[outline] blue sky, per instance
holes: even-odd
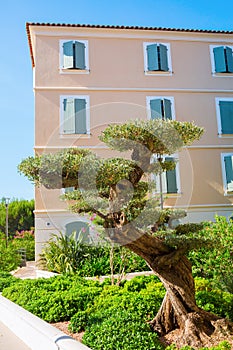
[[[35,1],[23,0],[3,1],[0,10],[0,29],[1,37],[0,60],[0,96],[1,100],[0,107],[1,128],[0,145],[0,158],[1,162],[0,181],[0,198],[5,197],[24,199],[31,199],[34,195],[33,185],[17,172],[17,166],[22,159],[33,154],[34,136],[34,98],[32,88],[32,70],[25,28],[25,22],[73,23],[90,24],[146,26],[197,29],[233,30],[233,0],[227,0],[133,0],[46,0]]]

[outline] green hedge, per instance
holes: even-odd
[[[9,280],[9,275],[5,277],[9,286],[3,289],[3,295],[48,322],[70,321],[69,329],[75,332],[85,331],[83,342],[94,350],[118,350],[163,349],[156,334],[150,330],[148,323],[156,314],[164,297],[165,291],[162,285],[154,275],[148,276],[138,276],[131,280],[122,282],[119,286],[110,284],[110,280],[106,280],[102,283],[82,278],[75,275],[64,275],[53,277],[49,279],[25,280],[19,280],[15,283]],[[219,315],[233,320],[233,295],[222,291],[213,289],[212,283],[199,277],[196,281],[196,295],[198,305]],[[212,349],[219,350],[228,350],[227,344],[224,343]],[[185,347],[186,350],[192,350],[188,347]],[[173,346],[167,349],[175,349]]]

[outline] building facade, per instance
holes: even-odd
[[[204,127],[205,132],[202,139],[173,156],[179,160],[175,170],[162,174],[162,188],[166,195],[165,205],[186,209],[188,213],[186,220],[197,222],[204,220],[213,220],[216,214],[231,217],[233,212],[233,47],[233,32],[133,27],[77,25],[34,23],[27,23],[26,27],[34,74],[35,112],[35,153],[39,154],[57,151],[69,147],[79,147],[88,148],[102,157],[108,157],[112,153],[99,141],[98,136],[107,125],[137,118],[143,119],[152,118],[175,119],[181,121],[193,121],[198,125]],[[43,243],[47,241],[52,233],[60,232],[69,232],[85,227],[89,230],[88,219],[70,213],[67,209],[66,204],[59,199],[62,190],[47,190],[42,187],[36,189],[36,199],[35,218],[37,256],[40,252]]]

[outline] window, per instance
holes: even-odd
[[[213,73],[229,73],[233,73],[233,50],[232,52],[233,47],[231,46],[211,46],[211,53],[212,65]]]
[[[218,127],[218,133],[221,135],[233,135],[233,99],[231,98],[216,98],[217,115]]]
[[[67,188],[63,188],[63,193],[66,194],[74,191],[75,189],[75,187],[65,187]]]
[[[89,105],[89,96],[61,96],[61,134],[90,134],[90,128]]]
[[[89,226],[87,222],[81,221],[74,221],[74,222],[67,223],[65,227],[66,231],[66,236],[70,236],[75,232],[77,236],[77,240],[81,242],[82,243],[89,243]]]
[[[233,155],[232,153],[230,154],[222,154],[222,164],[223,174],[224,190],[225,194],[233,194]]]
[[[174,99],[175,98],[171,97],[149,96],[151,97],[147,97],[147,103],[148,119],[161,119],[165,120],[170,119],[170,120],[175,119],[174,103]]]
[[[171,72],[171,63],[170,50],[170,46],[169,44],[161,43],[144,43],[144,69],[147,74],[156,73],[158,73],[157,72],[162,74]]]
[[[86,41],[76,41],[70,40],[72,41],[61,41],[61,68],[64,72],[66,70],[83,71],[88,72],[89,68],[88,63],[88,42]]]
[[[161,178],[162,182],[160,185],[160,176],[155,174],[154,179],[156,183],[156,192],[160,192],[160,186],[162,186],[162,192],[164,193],[171,194],[175,194],[179,192],[180,192],[179,178],[178,173],[178,166],[176,165],[175,169],[163,172]],[[167,157],[163,157],[165,161],[170,161],[174,162],[175,161],[175,157],[171,156],[165,156]]]

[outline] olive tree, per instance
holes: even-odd
[[[101,159],[87,149],[72,148],[52,154],[44,154],[23,160],[19,166],[19,170],[38,185],[44,185],[47,189],[64,188],[72,186],[76,189],[67,195],[72,212],[80,213],[95,213],[102,220],[106,235],[112,243],[116,243],[126,247],[143,258],[151,269],[160,279],[166,290],[166,295],[156,316],[150,323],[152,328],[169,342],[175,340],[179,346],[187,344],[196,347],[205,345],[206,339],[210,340],[215,331],[219,330],[224,323],[225,332],[232,333],[232,325],[226,320],[222,320],[220,325],[218,317],[199,308],[195,300],[195,288],[191,264],[187,257],[188,252],[204,245],[209,246],[211,242],[203,235],[199,225],[182,225],[175,228],[171,225],[173,220],[184,216],[183,212],[173,209],[161,209],[151,178],[151,174],[160,174],[165,171],[174,169],[176,162],[171,158],[167,161],[164,155],[171,155],[200,138],[203,133],[203,129],[190,122],[156,120],[144,120],[129,121],[123,124],[110,125],[101,133],[100,140],[115,151],[121,152],[122,156],[105,159]]]

